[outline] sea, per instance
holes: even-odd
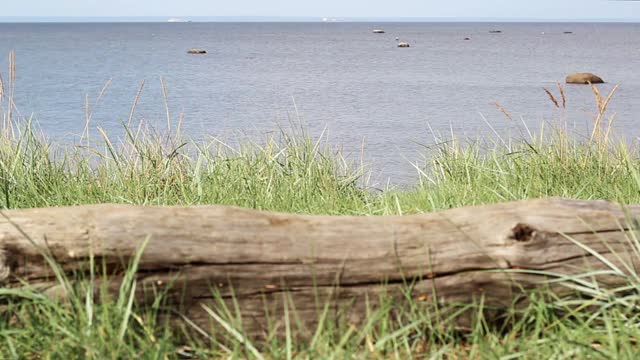
[[[167,22],[161,23],[0,23],[0,71],[7,89],[9,80],[9,52],[15,52],[15,82],[13,100],[19,117],[31,119],[52,142],[76,143],[88,122],[92,133],[99,128],[115,137],[122,136],[124,124],[142,122],[161,132],[179,125],[184,136],[197,140],[257,141],[295,127],[343,152],[348,159],[367,164],[373,183],[409,184],[418,180],[418,170],[437,145],[455,138],[465,143],[490,138],[498,142],[530,137],[544,126],[560,124],[580,137],[588,133],[597,110],[593,90],[587,85],[564,85],[564,102],[558,86],[570,72],[593,72],[607,81],[597,87],[604,98],[618,85],[607,109],[616,132],[633,142],[640,134],[640,27],[637,23],[518,23],[338,22],[236,23]],[[204,48],[208,54],[187,54],[189,48]],[[398,48],[399,41],[410,43],[410,48]],[[545,89],[556,97],[557,107],[551,100]]]

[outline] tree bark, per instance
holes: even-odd
[[[571,275],[607,267],[592,251],[602,254],[616,264],[626,263],[635,270],[638,260],[629,235],[631,220],[640,213],[639,206],[625,207],[608,202],[545,199],[463,208],[412,216],[309,216],[266,212],[225,206],[147,207],[120,205],[97,205],[61,208],[6,210],[0,218],[0,287],[20,287],[24,279],[40,290],[50,294],[60,293],[61,288],[42,254],[44,248],[68,273],[86,271],[89,258],[93,255],[99,267],[106,266],[116,292],[126,266],[148,236],[149,241],[140,261],[137,276],[138,301],[152,301],[153,290],[167,289],[169,307],[208,329],[213,320],[203,309],[203,304],[219,312],[223,303],[242,314],[242,329],[250,335],[266,335],[268,321],[281,322],[285,304],[300,321],[297,333],[312,332],[326,302],[330,303],[333,317],[341,308],[348,321],[359,322],[366,318],[366,306],[376,303],[383,292],[399,299],[410,297],[419,302],[468,303],[480,298],[498,310],[507,308],[522,298],[527,291],[546,286],[547,276],[530,273],[534,271]],[[603,286],[618,286],[626,281],[621,277],[610,275],[598,278]]]

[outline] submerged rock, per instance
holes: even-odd
[[[566,83],[573,84],[587,84],[592,83],[590,84],[604,83],[604,80],[598,76],[591,73],[574,73],[566,76]]]
[[[187,51],[188,54],[207,54],[207,51],[203,49],[193,48]]]
[[[500,30],[490,30],[489,33],[502,33],[502,31]]]

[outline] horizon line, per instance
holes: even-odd
[[[349,22],[475,22],[608,22],[635,23],[640,22],[640,18],[537,18],[515,17],[377,17],[313,16],[185,16],[141,16],[130,15],[126,16],[0,16],[0,23],[9,22],[63,22],[67,21],[74,22],[98,22],[119,21],[144,22],[167,22],[171,19],[178,19],[187,22],[304,22],[332,23]]]

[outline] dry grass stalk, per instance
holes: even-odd
[[[134,99],[127,124],[127,127],[130,128],[133,120],[136,108],[143,91],[145,84],[145,80],[142,80],[140,86],[136,95]]]
[[[184,112],[180,112],[177,125],[175,130],[175,134],[174,138],[178,138],[178,140],[181,136],[181,132],[182,126],[184,119],[185,115]]]
[[[557,108],[560,108],[559,104],[555,97],[551,92],[551,91],[546,88],[544,88],[542,89],[546,92],[550,99]]]
[[[501,104],[496,101],[492,102],[492,104],[496,106],[497,109],[501,112],[511,121],[513,121],[513,117],[511,115]]]
[[[599,90],[595,85],[591,84],[590,84],[592,91],[594,94],[596,102],[596,105],[599,111],[602,107],[602,104],[603,98]]]
[[[88,132],[90,124],[90,109],[89,94],[85,94],[85,102],[84,106],[85,114],[85,126],[81,137],[80,142],[81,143],[86,134],[88,140]]]
[[[558,81],[557,86],[558,87],[562,100],[562,107],[566,109],[566,97],[564,89],[564,88]]]
[[[89,139],[89,129],[91,121],[93,115],[93,111],[91,108],[88,95],[85,95],[85,126],[81,140],[86,136],[88,143]],[[93,108],[97,107],[101,100],[112,83],[112,78],[106,82],[94,103]]]
[[[6,95],[4,83],[4,82],[1,72],[0,74],[0,101],[4,100],[4,99]]]
[[[594,127],[591,136],[590,141],[593,142],[597,138],[600,145],[604,145],[607,143],[602,141],[607,139],[602,139],[602,125],[603,119],[610,101],[620,85],[615,86],[606,97],[602,96],[599,90],[595,85],[591,84],[591,87],[594,94],[598,111],[596,118],[594,122]],[[613,117],[611,117],[608,122],[606,134],[609,134],[613,121]]]
[[[1,73],[0,74],[0,103],[4,101],[6,96],[5,86],[4,84],[4,80]],[[2,129],[6,129],[6,124],[7,118],[6,120],[6,115],[3,111],[2,116]]]
[[[15,53],[12,49],[9,54],[9,81],[10,95],[12,96],[14,95],[16,78],[16,68]]]
[[[163,98],[166,111],[167,127],[167,132],[170,133],[171,129],[171,119],[169,107],[168,96],[166,87],[164,79],[161,77],[160,79]]]
[[[608,117],[608,125],[604,138],[604,144],[607,144],[609,141],[611,134],[612,126],[613,120],[614,122],[615,115],[612,115]]]
[[[8,108],[6,117],[3,125],[3,129],[6,133],[4,134],[7,135],[13,133],[13,120],[12,122],[14,104],[13,102],[15,90],[16,65],[15,62],[15,53],[12,49],[9,54],[9,67],[8,102]]]

